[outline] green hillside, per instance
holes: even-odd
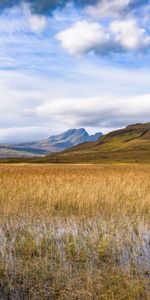
[[[43,159],[51,162],[64,163],[68,163],[97,162],[117,162],[115,161],[122,162],[150,162],[150,122],[145,124],[138,124],[130,125],[123,129],[111,132],[103,136],[96,142],[89,143],[85,143],[80,145],[64,151],[58,154],[52,154]]]

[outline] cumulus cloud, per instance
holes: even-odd
[[[135,19],[128,19],[130,20],[120,21],[114,21],[111,23],[109,28],[112,35],[116,43],[117,44],[121,46],[125,49],[130,50],[143,50],[150,46],[150,36],[147,35],[145,29],[139,27]]]
[[[109,36],[104,31],[101,25],[97,23],[92,23],[85,21],[80,21],[76,23],[72,26],[72,27],[64,31],[60,32],[57,36],[57,38],[61,43],[64,48],[67,49],[70,54],[73,54],[78,55],[83,54],[95,49],[100,49],[100,47],[102,52],[105,48],[107,48],[109,41]]]
[[[77,22],[67,29],[59,33],[56,37],[61,43],[62,47],[66,49],[70,54],[79,55],[87,53],[91,51],[100,54],[108,54],[113,52],[136,51],[148,49],[150,45],[150,36],[147,35],[145,29],[139,27],[135,19],[129,19],[121,21],[119,20],[111,22],[108,27],[102,27],[99,23],[95,22],[81,21]]]

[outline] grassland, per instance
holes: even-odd
[[[150,300],[150,165],[127,164],[109,165],[38,165],[34,164],[10,165],[0,165],[0,299],[28,299],[103,300]]]

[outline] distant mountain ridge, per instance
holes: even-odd
[[[58,135],[52,136],[46,140],[42,141],[39,142],[40,145],[43,146],[47,144],[50,145],[54,145],[52,146],[56,148],[56,151],[61,151],[67,148],[69,148],[77,145],[83,143],[91,141],[96,141],[101,135],[102,137],[102,133],[100,132],[93,135],[89,135],[87,131],[83,128],[79,128],[81,129],[70,129]]]
[[[1,158],[10,157],[26,157],[43,156],[48,154],[52,152],[59,152],[64,150],[86,142],[94,142],[103,135],[99,132],[93,135],[89,135],[87,131],[83,128],[78,128],[80,129],[70,129],[60,134],[56,135],[54,135],[46,139],[38,141],[13,145],[0,145],[0,156]]]

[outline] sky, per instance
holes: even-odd
[[[91,134],[100,131],[104,133],[135,123],[144,122],[150,122],[150,0],[141,0],[43,0],[0,0],[0,143],[11,143],[31,141],[41,139],[62,132],[67,129],[85,127]]]

